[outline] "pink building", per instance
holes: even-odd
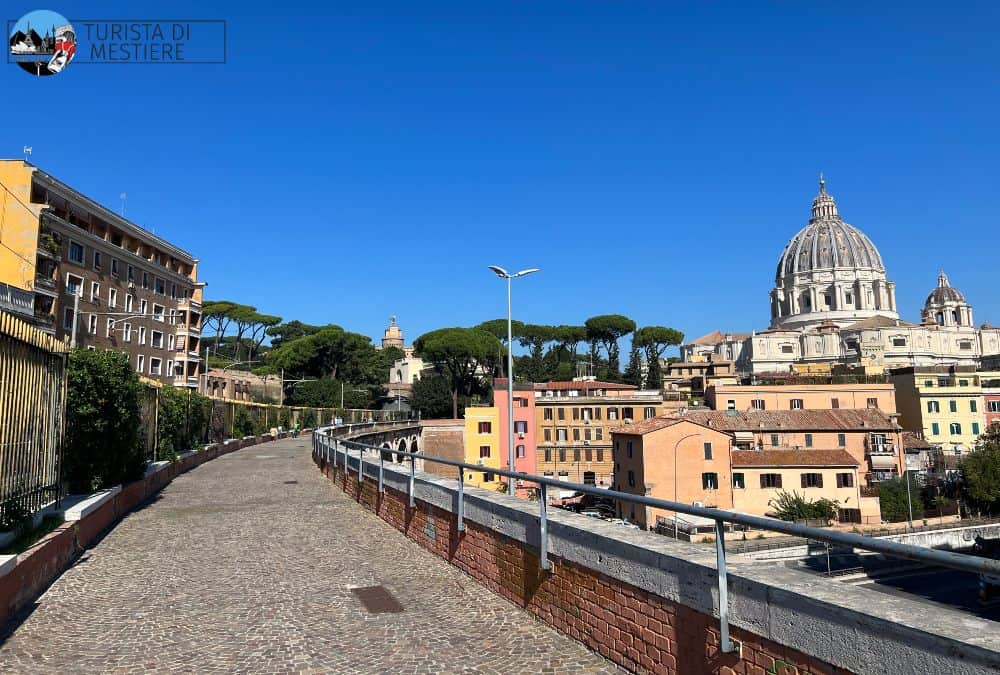
[[[533,385],[529,383],[515,383],[513,395],[514,401],[514,428],[515,464],[514,471],[533,474],[537,473],[536,462],[535,403]],[[504,469],[508,468],[509,446],[508,395],[506,378],[496,378],[494,384],[493,405],[498,408],[500,433],[501,465]],[[516,494],[526,499],[531,491],[537,488],[534,483],[517,481],[515,485]]]
[[[989,384],[997,386],[984,386],[983,390],[985,410],[985,419],[987,428],[994,424],[1000,424],[1000,380],[994,380]]]

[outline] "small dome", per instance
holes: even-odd
[[[939,305],[951,302],[954,303],[966,304],[966,300],[963,294],[957,289],[950,286],[949,280],[944,271],[941,271],[938,277],[938,285],[928,296],[925,303],[925,307],[929,307],[933,305]]]
[[[825,181],[820,179],[820,194],[813,201],[811,218],[808,225],[797,233],[786,245],[779,261],[776,276],[778,280],[788,275],[816,270],[840,268],[866,269],[884,273],[885,269],[881,256],[873,243],[863,232],[842,220],[833,197],[825,190]]]

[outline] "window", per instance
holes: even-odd
[[[572,410],[572,419],[575,420],[579,420],[580,418],[580,409],[574,407]]]
[[[128,343],[131,342],[131,324],[125,323],[123,327],[123,336],[124,342]]]
[[[590,462],[594,461],[593,460],[593,456],[592,458],[593,453],[591,448],[587,447],[585,450],[585,461]]]
[[[854,487],[854,478],[853,474],[848,472],[842,473],[836,473],[837,488]]]
[[[170,287],[170,297],[176,299],[177,296],[176,291],[176,284],[171,282]]]
[[[524,459],[526,451],[524,445],[516,445],[516,459]]]
[[[155,348],[162,349],[163,345],[163,333],[158,331],[151,331],[151,345]]]
[[[634,472],[633,470],[629,470],[628,473],[628,483],[630,487],[634,487],[635,483],[635,479]]]
[[[713,450],[711,442],[704,442],[704,460],[713,460]]]
[[[733,473],[733,489],[745,489],[745,477],[744,473],[740,472],[741,473]]]
[[[164,307],[160,305],[153,303],[153,320],[161,322],[165,321],[164,320]]]
[[[484,445],[479,447],[479,458],[489,458],[491,455],[491,449],[489,445]]]
[[[771,446],[776,448],[779,444],[779,435],[777,434],[771,434],[770,437]]]
[[[596,461],[599,462],[603,462],[604,460],[604,452],[602,448],[598,448],[596,451]]]
[[[84,262],[84,247],[76,242],[70,241],[68,251],[68,259],[73,262],[82,265]]]
[[[545,442],[551,442],[551,429],[547,428],[543,430],[543,437]]]
[[[543,409],[543,419],[546,420],[552,420],[553,418],[552,409],[550,408],[547,408]]]
[[[168,360],[167,365],[167,369],[165,372],[166,375],[171,376],[175,374],[174,371],[174,363],[172,360]]]
[[[484,472],[483,475],[483,482],[493,482],[494,476],[494,474],[490,472]]]
[[[579,441],[580,439],[580,429],[575,427],[572,430],[573,441]]]
[[[147,301],[144,299],[140,299],[140,312],[143,316],[147,315],[148,305]]]
[[[119,277],[119,260],[112,258],[111,261],[111,274],[115,277]]]
[[[64,329],[71,330],[73,326],[73,318],[74,314],[72,308],[66,307],[68,308],[64,308],[64,318],[63,325]]]
[[[989,412],[1000,412],[1000,400],[990,400],[987,404]]]
[[[109,293],[108,308],[117,308],[117,290],[113,288],[109,289]]]
[[[93,265],[94,269],[98,270],[102,270],[102,255],[99,251],[94,251],[93,258]]]
[[[898,337],[892,339],[892,345],[895,347],[906,347],[906,342],[905,338]]]
[[[594,430],[595,432],[595,440],[599,440],[597,441],[603,440],[603,430],[600,426]]]
[[[760,475],[760,486],[762,489],[773,488],[782,488],[782,478],[781,474],[771,473],[765,473]]]
[[[154,293],[161,295],[165,295],[165,281],[157,277],[154,281]]]
[[[765,410],[765,401],[762,399],[753,399],[751,402],[752,409],[757,410]]]
[[[584,440],[589,442],[592,438],[592,431],[590,427],[588,427],[584,429]]]
[[[633,408],[627,407],[629,408],[622,408],[622,415],[623,419],[634,419],[633,412]]]
[[[568,439],[567,432],[567,428],[559,428],[555,431],[557,432],[556,437],[557,442],[566,442]]]
[[[731,399],[727,400],[727,410],[736,410],[736,405],[735,400]]]
[[[974,422],[972,423],[971,424],[971,430],[973,435],[975,436],[979,436],[980,434],[980,426],[978,422]]]
[[[839,399],[837,398],[832,398],[831,401],[831,408],[834,409],[839,409]]]
[[[139,345],[146,345],[146,328],[142,326],[138,328],[139,338]]]
[[[491,422],[487,421],[480,421],[478,424],[478,434],[486,434],[491,433]]]
[[[91,291],[90,300],[94,303],[99,304],[100,298],[100,284],[97,282],[92,282],[91,287]]]
[[[704,490],[718,490],[718,474],[714,472],[702,473],[702,485]]]
[[[961,435],[962,433],[961,424],[956,422],[950,423],[949,429],[950,435]]]
[[[599,420],[601,419],[601,408],[597,407],[595,408],[594,409],[594,419]]]
[[[803,403],[803,399],[797,399],[790,399],[790,409],[795,410],[800,410],[804,407]]]
[[[573,453],[573,461],[576,462],[580,462],[581,458],[581,452],[579,448],[574,448]]]
[[[585,485],[596,485],[596,477],[595,472],[591,471],[587,471],[583,473],[583,481]]]
[[[96,315],[90,313],[88,324],[88,333],[91,335],[96,335],[97,331],[98,319]]]
[[[850,292],[845,292],[844,298],[845,300],[845,305],[850,306],[852,306],[854,302],[853,299],[853,294]]]
[[[649,419],[655,416],[655,407],[644,407],[644,419]]]
[[[157,375],[161,375],[161,359],[154,357],[150,359],[150,374]]]
[[[66,279],[66,289],[69,294],[74,295],[82,295],[83,284],[84,280],[80,277],[71,274],[67,274]]]
[[[969,401],[970,405],[970,412],[974,413],[978,412],[978,408],[977,401],[973,399]]]
[[[631,440],[626,442],[627,450],[627,454],[628,458],[632,458],[633,454],[633,443]]]
[[[794,353],[794,349],[792,345],[785,344],[780,346],[780,352],[786,354],[790,354]]]
[[[935,436],[940,435],[940,428],[939,423],[935,422],[931,424],[931,433]]]
[[[813,447],[813,434],[809,433],[805,433],[805,447],[809,448]]]
[[[866,404],[867,408],[878,408],[878,399],[876,398],[867,398]]]
[[[971,350],[973,347],[972,342],[967,340],[959,341],[959,350]]]
[[[523,434],[527,432],[527,421],[515,421],[515,432]]]
[[[960,379],[958,382],[958,386],[962,387],[966,387],[969,386],[969,381],[966,379]]]
[[[846,447],[846,434],[842,433],[838,433],[838,446],[841,447]]]
[[[949,400],[949,408],[950,412],[954,413],[957,412],[957,401],[953,400]]]
[[[144,271],[142,273],[142,288],[147,290],[150,288],[149,283],[148,273]]]
[[[939,402],[934,400],[929,400],[931,401],[927,401],[927,412],[932,413],[936,413],[940,412],[940,407]]]
[[[134,282],[135,277],[134,272],[134,268],[132,265],[128,265],[127,268],[127,280],[130,282]]]
[[[170,351],[174,351],[175,349],[175,337],[173,334],[169,334],[168,337],[168,350]]]
[[[557,409],[557,417],[559,421],[565,420],[565,409],[561,407]]]
[[[927,387],[933,387],[934,385],[933,381],[931,380],[925,380],[924,382],[924,386]]]
[[[558,449],[558,453],[559,461],[561,462],[565,462],[566,460],[566,449],[564,448],[560,448]]]
[[[618,408],[608,408],[607,413],[607,420],[618,420]]]
[[[114,329],[115,320],[112,318],[107,319],[106,333],[106,337],[112,337]]]
[[[144,372],[144,368],[145,360],[144,355],[139,354],[137,358],[137,372],[142,373]]]
[[[821,473],[803,473],[801,476],[801,488],[823,488],[823,478]]]

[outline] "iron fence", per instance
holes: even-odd
[[[765,517],[692,505],[557,480],[557,479],[491,467],[491,473],[515,480],[538,484],[540,563],[541,570],[551,569],[548,551],[547,488],[571,490],[587,494],[709,519],[714,522],[720,616],[720,644],[723,652],[734,652],[740,647],[730,639],[728,616],[728,584],[725,533],[727,524],[772,531],[827,544],[860,549],[943,567],[981,574],[1000,576],[1000,561],[976,556],[926,548],[849,533],[830,531]],[[345,438],[354,433],[355,428],[318,429],[313,435],[313,452],[347,473],[353,468],[360,482],[364,482],[366,454],[376,454],[366,463],[377,468],[377,490],[384,493],[384,461],[392,455],[410,458],[407,493],[409,508],[415,508],[415,464],[416,460],[447,465],[457,469],[457,502],[456,507],[457,531],[464,531],[465,470],[483,470],[479,465],[426,454],[381,448]],[[352,463],[351,450],[358,451]]]
[[[16,525],[51,501],[58,501],[60,497],[60,468],[66,389],[66,375],[67,345],[40,331],[13,315],[0,311],[0,530]]]

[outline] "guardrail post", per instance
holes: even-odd
[[[728,587],[724,533],[725,523],[721,520],[715,520],[717,559],[719,597],[720,632],[721,652],[726,653],[737,651],[738,647],[730,638],[729,634],[728,609]]]
[[[411,508],[415,507],[414,485],[415,483],[415,461],[412,455],[410,457],[410,472],[408,488],[409,498],[409,505]]]
[[[543,483],[539,484],[540,502],[540,566],[542,570],[551,570],[551,563],[548,559],[547,524],[547,485]]]
[[[457,520],[457,531],[461,532],[465,530],[464,521],[464,467],[458,467],[459,474],[458,487]]]
[[[383,495],[384,491],[384,455],[380,450],[379,455],[379,463],[378,486],[378,492]]]
[[[358,476],[359,486],[363,482],[364,478],[364,465],[363,458],[364,448],[361,446],[359,446],[359,457]]]

